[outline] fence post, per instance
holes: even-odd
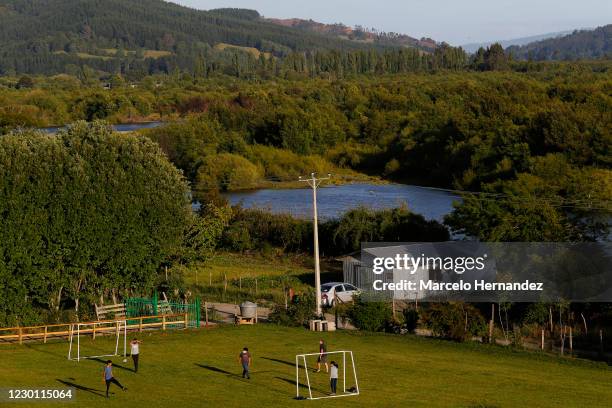
[[[207,303],[205,300],[205,327],[208,327],[208,310]]]
[[[142,332],[143,326],[143,319],[142,315],[139,319],[139,332]]]
[[[48,326],[45,326],[44,329],[44,342],[46,345],[47,340]]]
[[[188,317],[188,312],[185,312],[184,315],[184,326],[186,330],[188,327],[188,322],[189,324]]]
[[[541,334],[541,349],[544,350],[545,344],[545,331],[546,330],[542,329]]]
[[[162,330],[165,331],[166,327],[166,315],[162,315]]]
[[[93,340],[95,340],[96,334],[96,326],[95,324],[93,325],[92,336]]]
[[[23,342],[22,338],[23,336],[23,331],[22,327],[19,327],[18,330],[19,342],[20,346]]]
[[[201,323],[201,303],[200,298],[196,298],[196,328],[198,328],[199,330]]]

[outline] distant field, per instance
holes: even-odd
[[[285,281],[286,287],[292,287],[296,293],[303,292],[314,286],[314,269],[312,257],[305,255],[287,255],[277,256],[273,254],[266,256],[255,254],[251,255],[225,252],[221,252],[204,265],[195,265],[184,271],[184,278],[188,287],[207,301],[237,302],[247,299],[282,303],[284,299],[281,278]],[[341,263],[322,260],[322,282],[341,279]],[[229,283],[225,290],[225,281],[226,277]]]
[[[79,52],[75,54],[80,58],[87,59],[97,59],[108,60],[113,59],[118,49],[109,48],[103,50],[107,55],[96,55],[87,53]],[[172,53],[168,51],[154,50],[144,50],[143,54],[145,58],[160,58],[166,56],[172,55]],[[54,54],[68,54],[67,52],[63,51],[55,51]],[[134,55],[135,51],[126,50],[126,53]]]
[[[219,43],[214,46],[214,48],[221,51],[226,49],[229,48],[241,50],[247,52],[251,54],[256,58],[259,58],[262,53],[262,52],[256,48],[252,47],[237,46],[235,45],[224,43]],[[263,54],[266,58],[270,58],[271,54],[267,52],[264,52]]]
[[[300,329],[285,328],[269,325],[234,327],[230,326],[207,330],[146,334],[141,349],[141,370],[137,375],[131,371],[131,359],[127,364],[115,357],[114,375],[130,390],[123,392],[114,387],[110,400],[105,399],[101,372],[103,365],[101,361],[87,360],[78,363],[66,360],[67,343],[0,346],[0,383],[4,387],[61,387],[69,385],[77,388],[77,407],[233,407],[303,407],[307,406],[358,407],[609,407],[612,400],[612,369],[603,364],[559,359],[542,355],[479,345],[461,344],[404,336],[347,332],[325,333],[329,351],[347,349],[354,352],[361,395],[313,402],[292,400],[295,394],[295,354],[316,351],[319,334]],[[238,353],[247,344],[253,355],[252,380],[240,378],[241,369],[236,361]],[[319,394],[327,391],[327,375],[311,373],[310,378]],[[113,340],[98,338],[94,345],[98,350],[107,349]],[[53,407],[59,404],[5,404],[5,406],[20,406]],[[88,340],[84,347],[92,347]]]

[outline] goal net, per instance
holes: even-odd
[[[78,361],[81,359],[117,356],[122,355],[125,359],[127,346],[127,324],[126,320],[115,320],[111,321],[104,321],[85,323],[75,323],[71,324],[69,334],[69,344],[68,359]],[[106,338],[101,341],[95,342],[97,336],[105,336]]]
[[[357,378],[355,362],[352,351],[333,351],[325,353],[325,359],[331,371],[331,361],[337,362],[338,370],[337,388],[336,393],[331,393],[330,374],[326,372],[325,363],[321,361],[320,368],[320,372],[317,372],[317,364],[320,354],[318,353],[300,354],[296,355],[295,361],[296,369],[296,399],[309,399],[313,400],[325,398],[330,398],[359,395],[359,387]]]

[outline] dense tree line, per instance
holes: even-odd
[[[92,304],[129,295],[148,294],[156,285],[160,266],[181,246],[185,230],[189,229],[191,217],[187,197],[187,186],[183,178],[161,152],[158,146],[146,139],[115,134],[105,124],[78,123],[54,137],[31,132],[9,134],[0,138],[0,288],[3,294],[0,300],[0,325],[9,326],[58,319],[62,310],[68,308],[75,310],[78,318],[88,315]]]
[[[404,207],[381,210],[376,210],[360,207],[348,211],[339,218],[320,221],[319,228],[319,243],[322,256],[337,256],[360,250],[362,242],[410,242],[423,241],[432,242],[447,241],[449,237],[448,230],[439,222],[425,219],[422,215],[412,213],[409,209]],[[265,250],[267,248],[279,248],[285,252],[312,252],[313,242],[312,220],[299,219],[287,214],[275,214],[259,209],[244,209],[238,206],[233,208],[233,213],[221,237],[219,248],[237,252]]]
[[[83,119],[101,118],[116,121],[147,119],[182,119],[175,123],[147,132],[185,174],[196,194],[209,191],[253,188],[265,181],[288,181],[310,171],[370,173],[391,179],[480,192],[464,202],[467,207],[472,201],[478,210],[463,213],[461,222],[452,226],[476,236],[511,239],[550,239],[594,237],[603,233],[610,194],[611,99],[608,90],[609,70],[606,64],[567,64],[528,67],[524,72],[456,73],[384,75],[355,75],[340,79],[309,78],[305,73],[292,80],[250,81],[223,77],[203,79],[185,74],[148,77],[133,88],[120,77],[113,78],[113,90],[96,90],[96,79],[77,79],[66,75],[50,80],[24,77],[4,82],[10,87],[0,90],[0,127],[33,126]],[[521,234],[513,227],[523,216],[540,222],[550,230],[535,229],[534,236]],[[492,45],[484,63],[496,64],[500,55]],[[585,222],[584,213],[598,216]],[[509,211],[518,217],[500,217]],[[83,82],[92,84],[88,89],[79,87]]]

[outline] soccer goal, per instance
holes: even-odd
[[[69,344],[68,360],[79,361],[82,359],[116,356],[122,355],[126,359],[127,341],[127,320],[116,320],[114,321],[105,321],[85,323],[75,323],[71,324],[69,334]],[[115,338],[114,347],[114,351],[107,354],[90,355],[86,353],[81,352],[82,345],[81,336],[89,340],[90,334],[93,341],[97,335],[113,335]],[[121,344],[121,337],[124,337]],[[102,343],[106,346],[106,342]],[[121,352],[121,346],[123,349]]]
[[[337,393],[332,395],[328,392],[330,379],[327,373],[320,375],[325,372],[324,364],[321,365],[322,372],[318,373],[309,373],[309,371],[314,369],[318,358],[320,354],[316,353],[302,354],[296,355],[295,361],[296,367],[296,399],[302,399],[306,398],[311,400],[359,395],[359,387],[357,378],[355,362],[352,351],[333,351],[325,353],[328,365],[333,359],[339,364],[338,375]],[[307,388],[307,397],[300,396],[300,387]],[[305,380],[305,384],[300,383],[301,379]],[[347,383],[347,373],[349,381],[352,381]]]

